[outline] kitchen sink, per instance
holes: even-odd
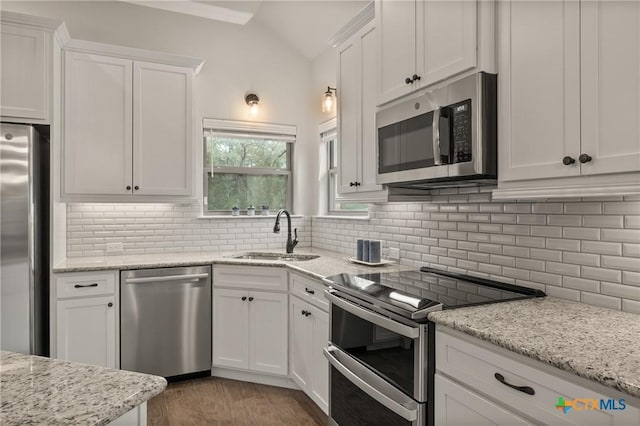
[[[256,252],[250,252],[237,255],[231,257],[237,259],[261,260],[284,261],[306,261],[316,259],[320,257],[319,255],[303,254],[288,254],[278,253]]]

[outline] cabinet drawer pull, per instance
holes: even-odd
[[[315,295],[315,291],[313,290],[311,290],[305,287],[305,292],[306,292],[313,295],[314,293]]]
[[[241,299],[242,301],[246,301],[247,299],[247,297],[246,296],[242,296]]]
[[[109,307],[113,307],[113,303],[111,302],[110,302],[106,305]]]
[[[562,161],[564,165],[570,165],[575,163],[575,159],[569,156],[565,156]]]
[[[248,298],[249,302],[250,302],[254,300],[254,297],[250,297]]]
[[[529,395],[535,395],[535,391],[532,387],[526,386],[518,386],[508,383],[502,375],[498,373],[495,373],[494,376],[499,382],[511,388]]]
[[[407,84],[407,85],[412,83],[413,81],[411,77],[407,77],[406,79],[405,77],[405,84]]]
[[[74,288],[83,288],[94,287],[98,287],[98,283],[94,283],[90,284],[76,284],[75,283]]]

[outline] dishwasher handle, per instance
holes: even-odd
[[[209,273],[201,273],[199,274],[170,275],[164,276],[151,277],[129,278],[125,278],[125,283],[128,284],[159,282],[172,281],[183,281],[188,280],[201,279],[209,277]]]

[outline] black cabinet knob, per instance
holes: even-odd
[[[590,162],[592,159],[592,157],[587,154],[581,154],[578,159],[581,164],[582,162],[582,164]]]
[[[249,297],[249,299],[248,299],[250,302],[254,300],[254,297]]]
[[[246,298],[248,297],[245,296],[241,297],[242,302],[243,301],[246,301],[248,299]]]
[[[129,190],[127,191],[131,190],[131,186],[127,186],[126,189],[127,190]]]
[[[405,83],[408,84],[410,84],[414,81],[410,78],[412,77],[408,77],[405,79]]]
[[[135,185],[137,186],[134,186],[134,190],[139,190],[139,186]]]
[[[418,75],[416,74],[415,73],[412,77],[411,81],[413,82],[418,81],[422,78]]]
[[[110,302],[106,305],[109,307],[113,307],[113,303],[111,302]]]
[[[359,182],[355,182],[355,186],[357,187],[361,185],[361,183]]]
[[[304,310],[302,310],[301,313],[303,316],[306,316],[306,311]]]
[[[356,186],[356,183],[354,182],[350,182],[349,185],[351,187]]]
[[[564,165],[570,165],[575,163],[575,159],[569,156],[565,156],[562,161]]]

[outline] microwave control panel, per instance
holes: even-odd
[[[472,146],[471,99],[449,106],[451,125],[452,154],[451,163],[458,163],[472,161]]]

